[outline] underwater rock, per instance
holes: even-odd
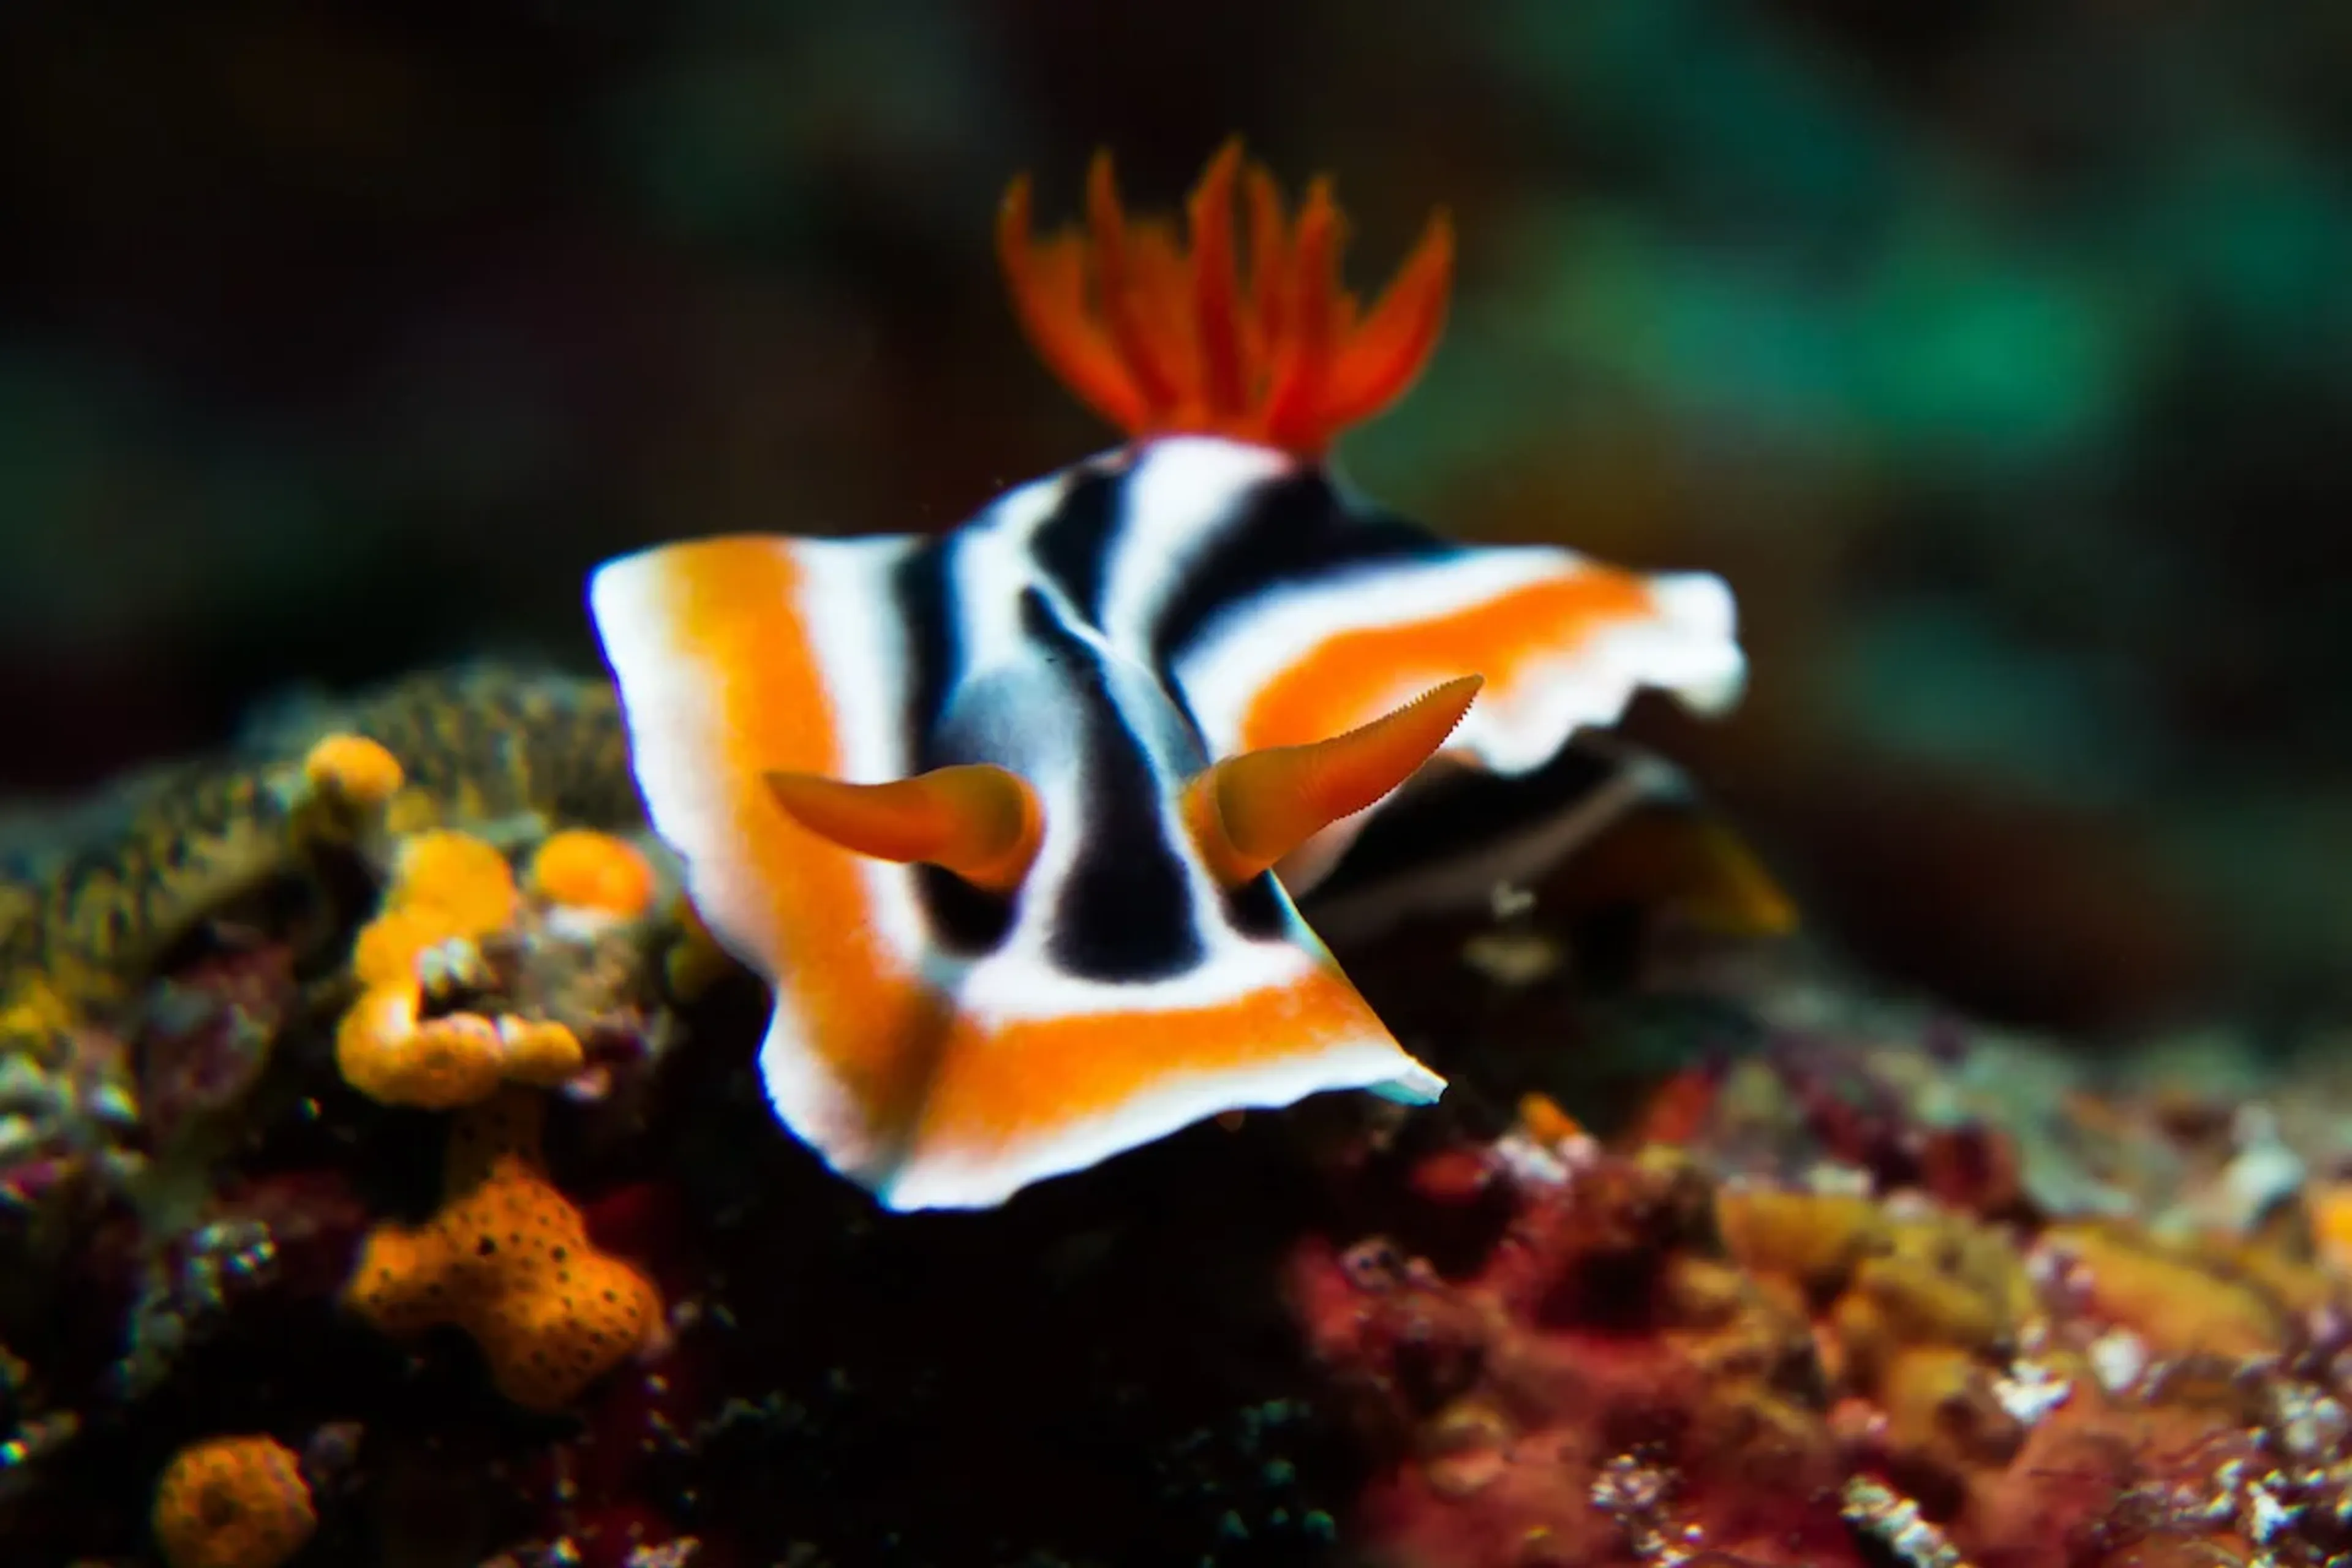
[[[14,972],[22,1037],[0,1085],[47,1117],[5,1170],[26,1192],[0,1216],[0,1540],[36,1561],[139,1554],[173,1455],[230,1430],[298,1447],[316,1534],[294,1563],[389,1547],[415,1562],[744,1564],[986,1561],[1249,1565],[1981,1563],[2083,1568],[2239,1559],[2318,1564],[2352,1547],[2352,1314],[2342,1191],[2352,1092],[2324,1037],[2263,1061],[2216,1037],[2085,1055],[1869,988],[1801,945],[1649,921],[1633,940],[1553,882],[1470,920],[1402,927],[1348,962],[1454,1082],[1443,1104],[1416,1113],[1344,1095],[1191,1130],[978,1215],[887,1215],[776,1128],[751,1069],[766,1014],[757,985],[706,946],[628,821],[483,815],[491,789],[434,784],[389,740],[341,753],[397,787],[323,787],[303,763],[279,893],[190,908],[161,954],[79,987],[54,965]],[[476,1074],[464,1094],[376,1093],[426,1065],[437,1022],[509,1049],[532,1027],[562,1032],[560,1071]],[[374,1038],[385,1073],[357,1072],[336,1039],[395,989],[408,1026]],[[1539,970],[1496,963],[1497,941],[1552,955]]]

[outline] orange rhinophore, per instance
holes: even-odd
[[[777,771],[765,780],[782,808],[810,832],[855,852],[900,863],[925,862],[940,866],[988,890],[1008,894],[1018,888],[1042,844],[1043,825],[1034,791],[1016,774],[988,763],[966,763],[939,768],[911,778],[877,784],[853,784],[806,773]]]
[[[1226,887],[1238,887],[1262,874],[1333,823],[1364,810],[1395,789],[1435,752],[1461,721],[1484,681],[1472,674],[1445,683],[1368,724],[1319,742],[1245,752],[1225,758],[1197,776],[1184,793],[1184,816],[1206,866]]]
[[[1134,437],[1172,434],[1220,435],[1260,442],[1305,458],[1321,458],[1339,431],[1380,413],[1402,395],[1427,362],[1442,328],[1454,263],[1451,226],[1438,212],[1380,301],[1365,313],[1338,279],[1343,220],[1327,178],[1315,180],[1295,221],[1286,216],[1271,174],[1244,159],[1237,138],[1213,157],[1188,203],[1189,250],[1164,219],[1129,220],[1121,209],[1108,152],[1097,153],[1089,173],[1086,225],[1037,240],[1031,235],[1031,191],[1026,176],[1014,180],[1001,205],[997,243],[1014,303],[1027,334],[1049,366],[1088,405]],[[1237,184],[1247,213],[1247,267],[1240,265],[1233,212]]]

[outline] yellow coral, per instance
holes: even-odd
[[[1717,1194],[1716,1216],[1727,1247],[1745,1267],[1761,1275],[1783,1277],[1798,1285],[1802,1298],[1820,1301],[1842,1291],[1864,1257],[1890,1249],[1892,1243],[1881,1209],[1870,1201],[1856,1195],[1726,1188]]]
[[[585,829],[570,829],[555,833],[543,841],[532,858],[529,879],[532,893],[562,907],[635,920],[650,910],[656,894],[653,867],[635,846],[618,836]]]
[[[2159,1354],[2175,1357],[2203,1355],[2245,1360],[2283,1352],[2293,1338],[2292,1325],[2278,1301],[2255,1281],[2239,1276],[2210,1250],[2173,1247],[2124,1226],[2087,1221],[2054,1226],[2044,1242],[2073,1261],[2080,1274],[2090,1315],[2132,1329]]]
[[[0,1053],[20,1052],[38,1058],[47,1054],[51,1042],[64,1036],[77,1022],[73,1008],[46,978],[36,973],[0,995]]]
[[[151,1527],[172,1568],[278,1568],[306,1543],[317,1526],[312,1500],[294,1453],[270,1436],[256,1435],[213,1437],[184,1447],[172,1458],[157,1485]]]
[[[461,1114],[452,1132],[446,1205],[425,1227],[381,1226],[369,1236],[344,1294],[352,1308],[388,1334],[405,1337],[443,1323],[462,1327],[480,1346],[499,1393],[524,1407],[550,1412],[568,1405],[593,1380],[644,1346],[660,1319],[660,1300],[651,1282],[625,1263],[593,1248],[579,1213],[542,1174],[538,1153],[539,1100],[511,1090]]]
[[[1717,1215],[1727,1248],[1765,1290],[1816,1316],[1816,1348],[1824,1373],[1836,1392],[1870,1400],[1885,1416],[1882,1440],[1893,1453],[1947,1475],[1964,1476],[1979,1467],[2004,1465],[2022,1436],[2022,1426],[2002,1406],[1994,1385],[2024,1321],[2036,1310],[2032,1288],[2012,1247],[1999,1234],[1956,1215],[1934,1214],[1898,1217],[1876,1202],[1853,1194],[1727,1189],[1717,1194]]]

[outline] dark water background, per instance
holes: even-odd
[[[1137,204],[1172,204],[1217,142],[1237,130],[1292,185],[1329,170],[1355,224],[1355,281],[1378,282],[1436,204],[1452,209],[1464,256],[1452,331],[1416,394],[1343,448],[1349,473],[1386,499],[1465,537],[1557,538],[1641,564],[1714,567],[1741,594],[1757,679],[1742,716],[1712,729],[1647,711],[1636,727],[1696,763],[1832,933],[1879,966],[2000,1015],[2097,1028],[2251,1008],[2256,1019],[2341,1005],[2352,935],[2352,10],[2326,3],[1731,4],[1725,0],[1340,0],[1138,7],[1027,0],[190,6],[129,1],[9,5],[0,45],[0,796],[68,795],[140,761],[221,742],[261,700],[483,653],[589,662],[582,576],[608,552],[699,531],[932,529],[1107,439],[1029,358],[1000,295],[988,232],[1005,180],[1034,169],[1046,214],[1072,212],[1087,155],[1109,144]]]

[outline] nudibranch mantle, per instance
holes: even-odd
[[[639,789],[707,926],[772,985],[775,1005],[759,1064],[776,1112],[832,1166],[898,1209],[994,1206],[1034,1181],[1085,1167],[1213,1115],[1349,1088],[1427,1102],[1444,1084],[1393,1039],[1293,905],[1429,754],[1511,775],[1539,770],[1581,728],[1609,723],[1643,685],[1713,710],[1736,698],[1744,674],[1729,591],[1712,575],[1627,574],[1560,547],[1456,545],[1346,490],[1306,451],[1231,436],[1159,431],[1006,493],[948,535],[823,539],[744,535],[669,543],[605,563],[591,582],[591,611],[621,692]]]

